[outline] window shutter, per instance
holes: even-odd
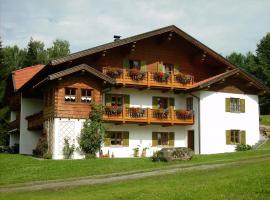
[[[158,107],[158,97],[152,97],[152,107],[153,109],[157,109]]]
[[[173,98],[169,98],[169,106],[175,106],[175,99]]]
[[[109,94],[105,94],[105,105],[107,106],[111,106],[111,96],[113,95]]]
[[[129,64],[129,59],[125,58],[123,61],[123,67],[129,69],[130,65]]]
[[[159,61],[157,65],[158,71],[159,72],[164,72],[165,71],[162,63],[160,62]]]
[[[123,132],[123,146],[128,147],[129,145],[129,132]]]
[[[147,68],[146,61],[141,61],[141,71],[143,72],[147,72]]]
[[[174,146],[175,134],[174,132],[169,132],[169,146]]]
[[[226,98],[226,104],[225,102],[226,106],[225,108],[226,112],[230,112],[230,98]]]
[[[154,147],[158,145],[157,136],[157,132],[152,132],[152,147]]]
[[[175,64],[174,67],[174,74],[179,74],[180,70],[180,68],[179,70],[180,66]]]
[[[105,135],[104,142],[104,146],[107,147],[111,145],[111,136],[110,132],[106,132]]]
[[[240,131],[240,135],[241,139],[240,143],[242,144],[246,144],[246,131],[242,130],[244,131]]]
[[[130,96],[128,95],[124,95],[124,101],[125,107],[129,107],[130,105]]]
[[[226,130],[226,144],[231,144],[231,131],[230,130]]]
[[[240,111],[241,113],[245,113],[245,99],[240,99]]]

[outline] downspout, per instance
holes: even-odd
[[[201,125],[200,110],[200,97],[197,96],[191,93],[188,94],[191,95],[191,96],[196,98],[198,101],[198,138],[199,150],[199,154],[201,154],[201,127],[200,123]]]

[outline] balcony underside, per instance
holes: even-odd
[[[43,111],[39,112],[25,118],[28,120],[28,130],[42,130],[43,128],[43,112],[41,112]]]

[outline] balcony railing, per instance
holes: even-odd
[[[9,123],[9,130],[11,130],[18,129],[19,131],[20,125],[20,120],[18,119],[15,120]]]
[[[194,118],[193,111],[180,110],[176,110],[172,107],[171,107],[167,109],[153,109],[149,108],[131,107],[122,107],[106,106],[104,110],[103,120],[109,122],[121,123],[125,123],[158,124],[168,124],[172,125],[176,124],[181,125],[190,125],[194,124]]]
[[[174,72],[169,73],[155,72],[143,72],[137,69],[125,70],[127,69],[118,68],[104,67],[103,69],[103,73],[115,79],[118,84],[129,85],[139,85],[147,87],[158,87],[174,89],[184,89],[189,88],[193,85],[194,81],[194,77],[193,76],[180,73],[174,74]]]
[[[26,117],[26,118],[28,121],[28,129],[31,130],[41,130],[43,127],[43,113],[42,111],[37,113],[36,113],[32,115]]]

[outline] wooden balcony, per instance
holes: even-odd
[[[32,115],[26,117],[26,118],[28,121],[28,129],[31,130],[39,130],[43,129],[43,113],[42,111],[37,113],[36,113]]]
[[[9,123],[9,130],[15,130],[15,129],[19,130],[20,128],[20,120],[18,119],[15,120]]]
[[[137,86],[157,88],[176,89],[187,89],[191,87],[193,85],[194,81],[194,77],[190,75],[186,75],[181,73],[175,74],[173,72],[169,73],[155,72],[142,72],[136,69],[128,70],[120,68],[103,67],[103,73],[115,79],[117,83],[118,84],[133,86]]]
[[[104,111],[103,120],[107,122],[120,123],[138,123],[142,125],[145,124],[150,124],[173,125],[190,125],[194,124],[194,118],[193,111],[180,110],[176,110],[172,107],[171,107],[167,109],[157,109],[145,108],[131,107],[127,108],[123,107],[111,107],[106,106]]]

